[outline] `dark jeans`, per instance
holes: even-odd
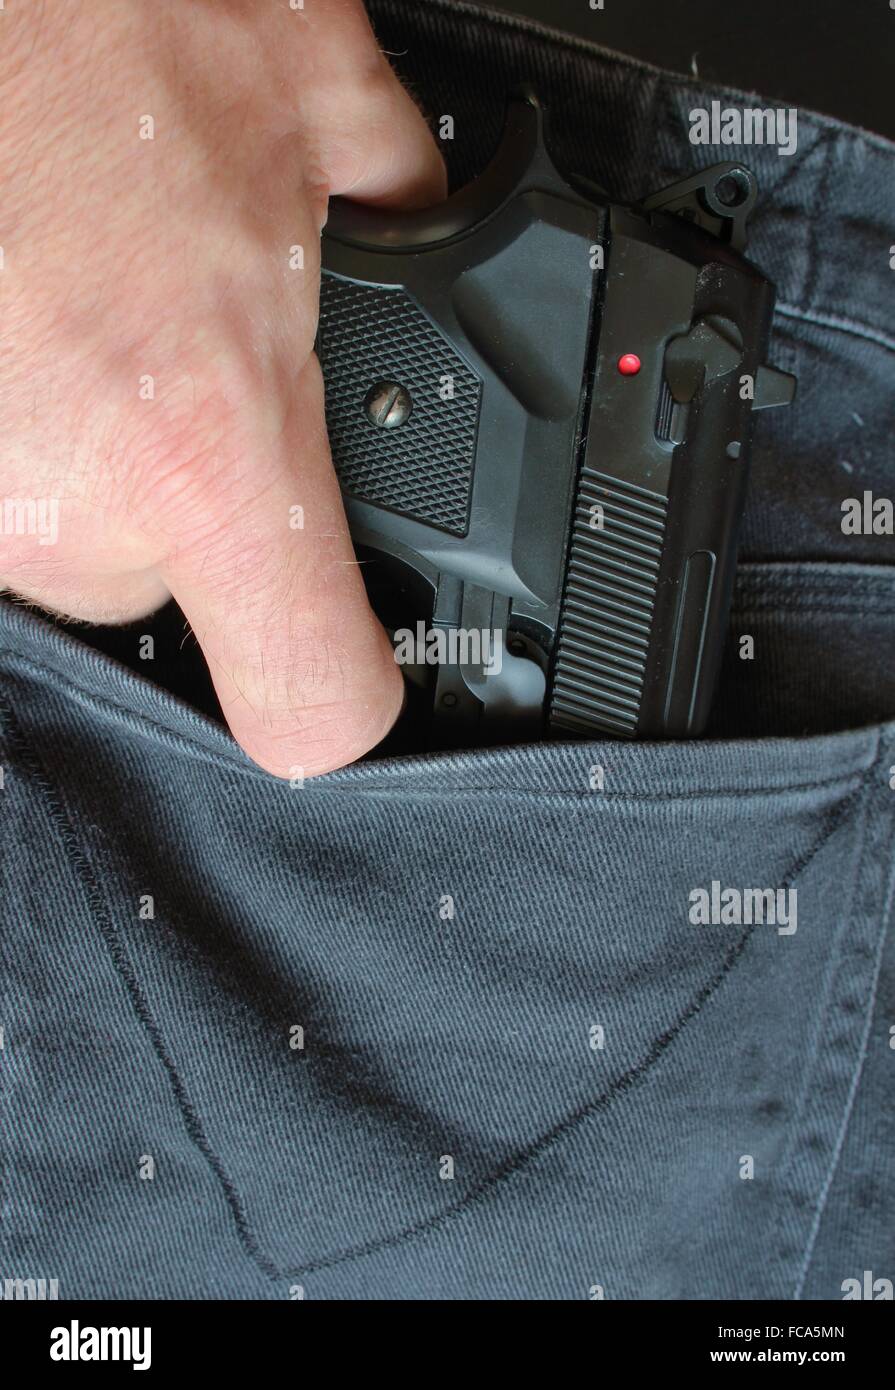
[[[3,760],[3,1095],[0,1278],[58,1278],[60,1297],[498,1299],[842,1297],[844,1280],[895,1277],[892,1086],[895,967],[891,929],[895,832],[895,541],[841,532],[843,499],[894,495],[891,304],[893,146],[875,137],[800,111],[798,152],[743,150],[763,186],[749,254],[779,285],[772,361],[799,376],[797,405],[760,418],[730,647],[711,738],[687,744],[573,743],[373,760],[298,788],[253,768],[213,718],[175,613],[121,633],[67,633],[11,604],[0,605]],[[629,199],[730,153],[689,145],[687,110],[733,96],[462,6],[375,0],[379,34],[432,113],[456,117],[448,154],[455,183],[480,169],[497,140],[505,90],[524,77],[551,107],[555,159]],[[776,922],[746,920],[749,889],[769,890],[780,910]],[[156,660],[139,660],[139,637],[156,633]],[[742,659],[740,636],[754,637],[754,658]]]

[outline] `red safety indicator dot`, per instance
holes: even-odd
[[[618,360],[617,366],[620,373],[626,376],[632,376],[638,373],[641,368],[641,360],[635,353],[624,353]]]

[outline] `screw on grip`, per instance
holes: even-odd
[[[374,605],[388,628],[415,633],[417,660],[406,670],[432,746],[536,737],[545,733],[655,738],[697,734],[706,722],[725,637],[740,515],[744,504],[753,409],[791,401],[795,381],[763,365],[774,289],[741,254],[758,185],[741,164],[716,165],[630,208],[610,204],[592,185],[560,176],[546,152],[541,106],[525,91],[511,101],[501,148],[481,177],[437,208],[401,214],[334,203],[325,234],[318,350],[325,377],[328,427],[350,526]],[[486,647],[462,639],[487,634]]]
[[[412,409],[411,394],[399,383],[391,381],[379,381],[371,388],[364,400],[364,408],[366,417],[370,423],[376,426],[389,429],[397,427],[405,423],[409,417]]]

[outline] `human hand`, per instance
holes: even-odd
[[[371,614],[349,537],[326,438],[321,375],[313,351],[318,309],[320,235],[330,194],[412,208],[444,197],[444,167],[421,117],[376,46],[360,0],[308,0],[297,10],[287,0],[47,1],[0,12],[0,85],[4,115],[0,139],[0,342],[0,499],[4,504],[0,554],[0,584],[50,610],[89,622],[129,622],[175,596],[201,645],[232,733],[252,758],[278,776],[323,773],[361,756],[384,736],[400,709],[403,687],[388,639]]]

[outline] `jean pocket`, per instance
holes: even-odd
[[[57,839],[43,901],[60,923],[78,902],[78,933],[63,930],[70,978],[100,978],[97,953],[105,952],[157,1069],[142,1079],[120,1058],[121,1096],[167,1087],[182,1119],[168,1163],[188,1184],[198,1172],[218,1190],[234,1235],[274,1289],[303,1284],[327,1296],[579,1297],[598,1284],[615,1297],[788,1295],[796,1288],[848,1112],[883,930],[892,828],[892,726],[813,738],[686,744],[571,743],[369,762],[297,788],[270,780],[242,763],[220,733],[93,655],[72,692],[17,657],[6,669],[22,739],[11,748],[24,841],[37,799],[48,804]],[[173,1198],[158,1196],[154,1232],[163,1245]],[[73,881],[60,892],[57,864],[65,851]]]
[[[684,745],[564,744],[368,763],[298,788],[275,782],[144,721],[141,711],[97,713],[50,713],[46,693],[19,688],[22,724],[53,788],[54,812],[78,838],[74,869],[89,868],[90,909],[183,1115],[183,1162],[204,1166],[227,1204],[237,1237],[270,1281],[350,1295],[429,1296],[578,1296],[595,1269],[617,1296],[722,1293],[735,1267],[703,1247],[710,1213],[734,1225],[744,1254],[764,1221],[765,1292],[791,1284],[847,1101],[884,893],[880,810],[882,728],[815,739]],[[759,1167],[751,1210],[738,1193],[737,1165],[750,1154]],[[689,1206],[689,1249],[681,1254],[679,1218]],[[822,1043],[832,1026],[840,1039],[834,1057]]]

